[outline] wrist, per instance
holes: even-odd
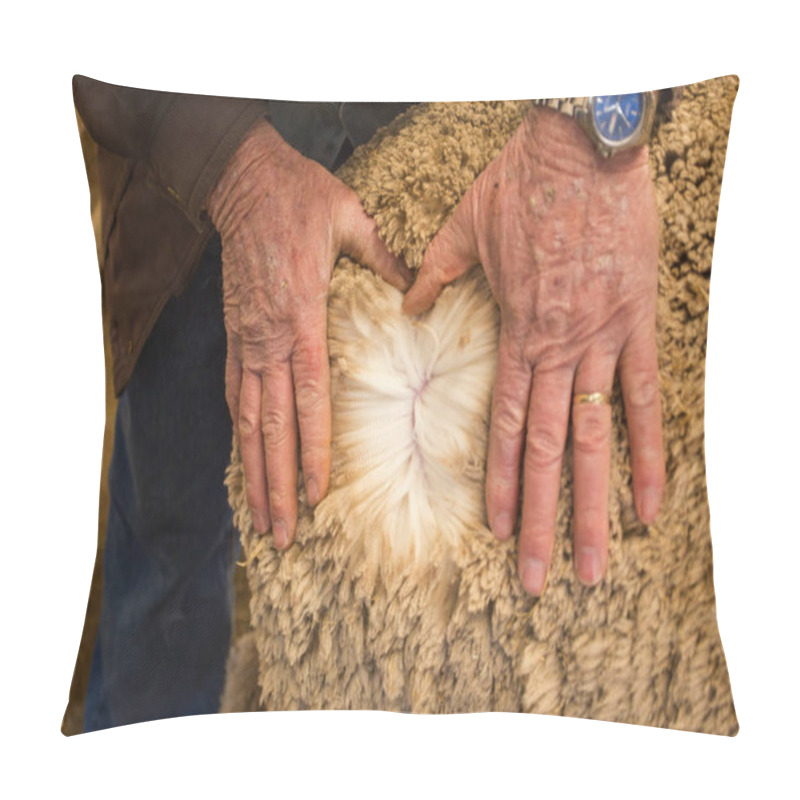
[[[554,109],[541,106],[534,106],[527,115],[523,123],[527,140],[532,151],[538,159],[554,167],[584,171],[595,168],[598,164],[600,158],[588,136],[580,127],[575,120]]]
[[[523,121],[524,139],[531,153],[541,165],[558,172],[584,176],[588,172],[619,173],[638,168],[648,160],[648,149],[646,144],[636,145],[609,158],[600,153],[588,134],[575,119],[554,109],[543,106],[534,106]]]
[[[288,147],[280,135],[266,119],[262,119],[250,128],[229,160],[215,185],[208,194],[206,207],[210,218],[216,229],[221,232],[226,227],[230,225],[232,219],[239,216],[243,205],[250,207],[255,201],[259,192],[263,192],[263,177],[262,172],[279,158],[281,149]]]

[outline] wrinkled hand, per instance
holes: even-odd
[[[533,109],[504,149],[471,186],[454,213],[429,246],[415,283],[404,298],[404,309],[413,315],[430,307],[443,286],[480,261],[501,312],[498,369],[493,397],[486,484],[487,516],[498,539],[511,537],[517,517],[520,466],[524,456],[522,514],[519,543],[519,576],[526,591],[537,596],[543,591],[552,550],[563,454],[571,412],[573,426],[575,567],[579,579],[589,586],[599,582],[607,569],[611,410],[608,404],[574,404],[572,395],[612,391],[615,369],[619,370],[631,443],[635,503],[640,520],[650,523],[657,515],[665,482],[655,331],[657,284],[658,219],[645,146],[605,159],[597,155],[587,136],[571,119],[546,108]]]
[[[330,475],[331,410],[327,342],[327,296],[332,267],[340,254],[346,254],[368,266],[401,291],[411,283],[407,267],[388,252],[355,193],[317,163],[307,159],[290,147],[267,121],[256,124],[241,143],[209,197],[208,212],[222,239],[224,309],[227,337],[226,396],[240,448],[248,503],[256,531],[266,532],[271,526],[276,547],[288,547],[294,536],[297,517],[297,449],[299,432],[302,470],[309,502],[314,505],[326,494]]]

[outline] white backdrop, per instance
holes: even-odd
[[[797,740],[796,577],[798,570],[796,357],[798,305],[796,90],[789,22],[771,1],[751,5],[749,16],[738,18],[682,0],[667,3],[559,4],[559,12],[525,0],[441,9],[428,2],[300,4],[276,11],[271,3],[186,4],[179,11],[147,0],[134,4],[72,3],[4,11],[2,165],[6,248],[2,317],[2,444],[4,685],[9,709],[0,783],[20,797],[80,792],[86,796],[261,796],[455,796],[713,796],[759,790],[759,797],[787,792]],[[68,739],[59,733],[85,612],[94,556],[104,405],[100,286],[89,214],[89,198],[71,100],[71,76],[77,72],[115,83],[177,91],[315,100],[367,99],[424,100],[494,99],[634,91],[681,84],[736,72],[741,78],[723,184],[713,270],[707,373],[706,441],[719,624],[741,727],[736,739],[521,714],[424,718],[371,713],[283,713],[169,720]]]

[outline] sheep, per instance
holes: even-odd
[[[329,342],[333,420],[331,488],[325,500],[310,510],[299,479],[300,516],[295,544],[283,554],[252,529],[236,444],[226,481],[247,564],[253,632],[235,649],[223,709],[379,709],[433,714],[498,710],[564,715],[734,735],[738,726],[716,621],[703,444],[704,364],[711,257],[730,117],[739,81],[733,76],[687,86],[669,121],[659,127],[649,150],[661,222],[658,332],[667,486],[661,512],[654,525],[641,525],[634,510],[628,438],[619,387],[613,393],[609,566],[607,576],[593,589],[579,584],[572,567],[572,478],[569,448],[564,460],[554,550],[547,589],[539,600],[526,595],[518,582],[515,541],[497,542],[486,525],[483,483],[499,314],[479,266],[445,289],[432,310],[417,320],[402,316],[400,293],[346,257],[337,262],[329,296]],[[412,108],[355,152],[337,175],[359,195],[390,249],[418,269],[425,249],[477,175],[505,144],[530,106],[524,102],[423,104]],[[236,662],[249,663],[249,677],[237,673]],[[259,692],[252,689],[256,663]]]

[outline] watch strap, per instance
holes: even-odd
[[[571,117],[576,118],[587,114],[590,97],[567,97],[565,98],[535,99],[531,101],[533,105],[547,107]]]
[[[535,99],[530,102],[535,106],[546,107],[573,118],[585,131],[595,146],[598,153],[607,158],[626,149],[626,147],[613,147],[603,142],[598,136],[592,119],[591,110],[592,97],[568,97],[564,98]],[[644,138],[651,136],[655,106],[659,105],[660,93],[656,92],[647,93],[650,97],[652,104],[648,117],[648,129]],[[644,143],[641,139],[637,139],[636,144]]]

